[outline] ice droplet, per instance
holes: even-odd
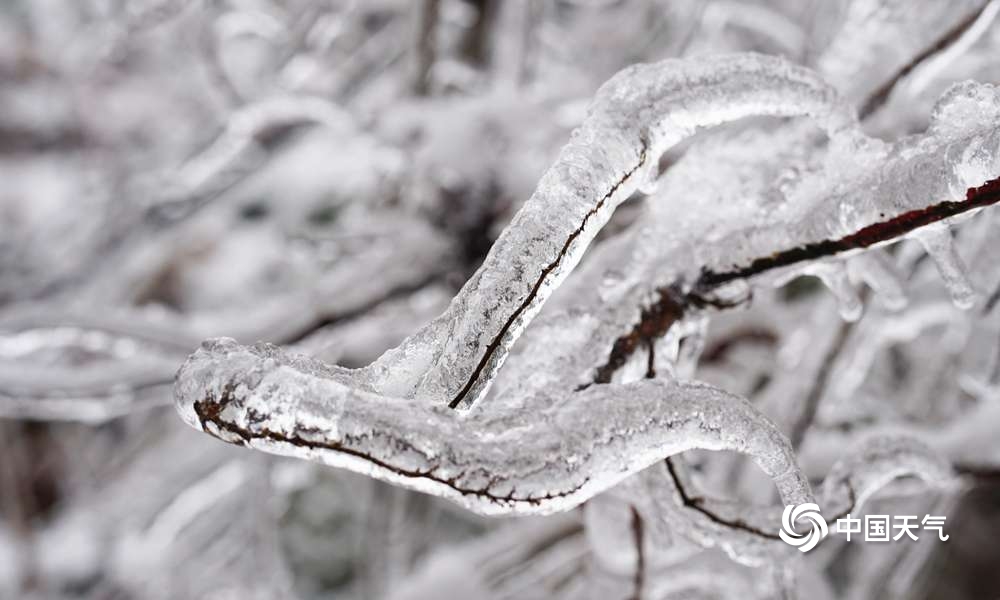
[[[975,304],[978,298],[978,294],[969,279],[967,268],[958,254],[949,229],[944,226],[933,226],[918,232],[915,236],[933,260],[942,279],[955,305],[963,309],[969,309]]]
[[[844,320],[852,322],[859,319],[863,311],[863,304],[856,289],[850,281],[844,263],[817,263],[808,267],[805,272],[819,278],[835,297],[838,302],[838,312]]]
[[[644,168],[644,172],[638,184],[638,191],[646,196],[650,196],[656,194],[660,188],[662,177],[659,172],[658,161],[651,161],[649,165]]]
[[[711,290],[711,294],[713,301],[722,305],[739,305],[749,300],[752,295],[752,289],[749,283],[746,279],[736,279],[715,287]]]

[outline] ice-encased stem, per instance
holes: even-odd
[[[719,547],[737,562],[752,565],[780,563],[796,553],[778,537],[779,524],[775,518],[781,514],[781,506],[752,506],[742,502],[705,496],[693,484],[675,458],[647,471],[630,481],[636,504],[644,516],[651,536],[656,540],[679,535],[707,548]],[[864,440],[844,454],[833,466],[823,483],[819,502],[825,519],[831,528],[838,518],[860,511],[867,501],[892,481],[903,477],[916,477],[929,487],[944,487],[953,481],[953,473],[946,461],[929,447],[915,438],[899,435],[880,435]]]
[[[598,91],[587,119],[491,251],[482,266],[439,318],[365,370],[351,371],[291,357],[267,347],[246,348],[229,341],[210,342],[179,371],[174,396],[187,423],[232,442],[340,466],[455,500],[478,513],[549,512],[570,508],[662,457],[691,448],[736,450],[750,454],[775,481],[783,498],[791,504],[812,497],[785,439],[771,423],[742,400],[706,386],[665,381],[646,381],[624,386],[595,386],[581,393],[549,389],[535,412],[525,408],[474,412],[464,419],[448,407],[469,406],[484,394],[511,345],[554,288],[566,276],[617,205],[654,174],[660,153],[702,128],[754,115],[812,115],[829,135],[855,128],[855,118],[833,90],[810,71],[777,58],[746,54],[633,66],[616,75]]]
[[[543,176],[537,189],[496,242],[482,265],[441,316],[369,368],[368,374],[384,394],[405,397],[423,397],[455,407],[468,407],[485,394],[496,370],[502,365],[508,350],[548,297],[578,262],[589,243],[608,220],[617,206],[654,175],[659,155],[699,129],[756,115],[811,116],[830,134],[855,127],[855,117],[833,89],[812,72],[776,57],[743,54],[704,57],[628,67],[600,87],[586,120],[563,149],[557,162]]]
[[[808,502],[812,491],[795,463],[790,444],[775,426],[745,400],[706,385],[663,380],[646,380],[626,385],[601,385],[554,400],[546,410],[528,410],[456,412],[442,406],[348,389],[332,375],[325,364],[303,356],[295,356],[269,345],[241,346],[229,339],[206,344],[182,366],[175,394],[182,415],[188,423],[226,441],[281,455],[288,455],[348,469],[409,488],[451,499],[468,509],[482,514],[549,513],[567,510],[664,457],[691,449],[728,450],[748,454],[774,481],[784,502]]]

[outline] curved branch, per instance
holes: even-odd
[[[643,499],[639,505],[654,535],[665,535],[665,527],[706,547],[720,547],[734,560],[750,565],[764,564],[770,560],[793,556],[794,550],[778,538],[780,506],[755,506],[707,497],[692,491],[696,487],[688,480],[682,467],[669,458],[644,477]],[[952,480],[953,474],[949,465],[929,447],[913,438],[902,436],[882,436],[868,439],[840,459],[824,480],[820,501],[828,525],[861,508],[867,500],[893,480],[904,477],[915,477],[930,485],[941,486]]]
[[[294,456],[363,473],[402,486],[451,499],[470,510],[485,514],[557,512],[571,508],[665,457],[693,448],[736,451],[750,455],[773,480],[786,503],[801,503],[812,495],[796,464],[788,442],[772,423],[743,400],[705,385],[653,380],[622,386],[595,386],[585,391],[558,397],[546,410],[533,413],[525,411],[457,413],[445,407],[412,400],[388,398],[370,391],[348,389],[331,374],[332,367],[305,357],[290,355],[270,345],[243,347],[228,339],[204,344],[181,368],[175,392],[178,408],[187,423],[221,439],[276,454]]]
[[[591,106],[589,116],[564,149],[555,165],[543,176],[535,192],[492,248],[480,270],[468,281],[447,311],[399,348],[386,354],[367,371],[371,377],[386,378],[389,371],[399,371],[410,365],[421,365],[404,381],[397,381],[385,392],[407,397],[421,396],[456,407],[468,407],[484,395],[511,346],[554,289],[576,265],[588,245],[610,217],[615,208],[655,173],[656,160],[664,151],[701,129],[753,115],[812,116],[831,134],[855,128],[856,120],[834,91],[811,72],[777,58],[749,54],[707,57],[685,61],[673,60],[627,68],[603,85]]]

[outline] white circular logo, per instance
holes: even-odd
[[[818,505],[814,503],[807,503],[796,506],[788,504],[783,511],[782,520],[782,528],[778,536],[786,543],[797,548],[804,553],[814,548],[822,539],[828,535],[828,527],[826,521],[820,512]],[[801,519],[807,521],[811,528],[807,534],[801,534],[796,531],[795,526]]]

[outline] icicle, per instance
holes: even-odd
[[[844,264],[839,263],[817,263],[806,268],[803,272],[818,277],[837,299],[839,313],[844,320],[852,322],[860,319],[863,309],[863,305],[857,291],[851,283]]]
[[[920,231],[915,236],[933,260],[948,290],[955,305],[963,309],[969,309],[977,302],[978,295],[969,279],[967,269],[957,251],[949,229],[945,226],[933,226]]]
[[[658,161],[651,161],[648,167],[644,168],[646,172],[639,184],[638,191],[647,196],[651,196],[657,194],[664,178],[658,171]]]
[[[873,249],[850,259],[847,264],[849,273],[862,281],[875,291],[880,302],[888,309],[892,311],[902,310],[908,303],[905,290],[905,282],[893,263],[891,258],[882,249]]]
[[[678,352],[676,364],[676,373],[683,379],[693,378],[698,366],[698,361],[702,353],[707,339],[708,317],[704,315],[699,315],[686,320],[683,324],[683,337]]]

